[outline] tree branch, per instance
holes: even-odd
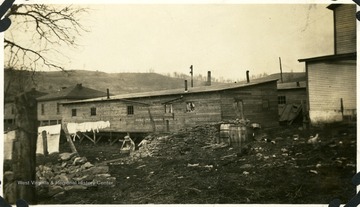
[[[35,62],[41,60],[44,65],[62,70],[66,70],[63,67],[59,66],[48,61],[40,52],[27,48],[21,46],[15,43],[4,38],[5,48],[8,47],[10,47],[11,53],[17,57],[18,57],[18,53],[19,51],[23,51],[23,58],[27,57],[28,56],[27,53],[30,53],[34,55],[35,57]],[[16,53],[12,52],[14,48],[17,48],[18,50]]]
[[[16,64],[30,65],[34,71],[39,63],[50,68],[64,70],[64,67],[60,64],[50,59],[46,52],[54,52],[58,51],[54,47],[50,48],[49,46],[54,45],[62,46],[63,44],[73,47],[79,46],[76,43],[76,38],[81,35],[82,32],[87,32],[78,19],[81,15],[87,12],[87,9],[70,6],[49,5],[37,4],[22,4],[18,5],[13,5],[6,15],[7,17],[11,18],[13,23],[12,28],[19,28],[33,31],[33,37],[34,45],[29,47],[25,46],[16,39],[16,35],[11,35],[8,37],[5,32],[5,43],[4,48],[10,53],[6,56],[9,67],[13,67],[16,68]],[[12,31],[6,31],[11,34]]]

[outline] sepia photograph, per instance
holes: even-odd
[[[357,5],[351,1],[324,1],[284,3],[232,1],[228,3],[221,1],[162,2],[82,3],[52,3],[16,2],[5,0],[0,8],[4,12],[0,24],[3,40],[3,136],[1,154],[0,202],[14,205],[20,199],[32,205],[111,204],[319,204],[334,206],[347,203],[356,195],[357,163],[357,130],[356,17]]]

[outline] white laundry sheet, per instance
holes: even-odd
[[[38,128],[37,148],[36,153],[39,154],[44,154],[43,141],[42,132],[45,131],[46,131],[47,137],[47,150],[49,154],[56,152],[59,152],[60,136],[61,128],[61,124],[57,124],[59,125],[42,126]]]
[[[5,134],[4,135],[4,160],[11,160],[12,158],[13,142],[15,138],[15,131],[10,131]]]
[[[111,126],[109,121],[98,121],[96,122],[92,122],[74,123],[68,123],[67,126],[68,132],[71,134],[76,134],[76,132],[88,132],[92,131],[95,132],[99,132],[100,129],[103,129]]]

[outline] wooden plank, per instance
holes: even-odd
[[[43,147],[43,151],[45,157],[46,156],[48,155],[48,151],[47,148],[48,150],[47,143],[47,133],[44,129],[44,131],[42,131]]]
[[[99,136],[95,142],[96,145],[103,137],[104,136]],[[94,134],[95,134],[95,133],[94,132]]]
[[[89,139],[89,140],[95,144],[95,140],[93,139],[89,136],[84,133],[82,133],[82,135]]]
[[[62,127],[65,133],[66,138],[72,152],[73,153],[78,153],[74,144],[72,140],[66,125],[64,124],[63,123]]]
[[[119,141],[120,137],[118,135],[114,140],[110,142],[110,145],[112,145],[118,141]]]

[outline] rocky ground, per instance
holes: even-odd
[[[285,126],[269,130],[261,129],[253,139],[248,139],[241,148],[228,146],[224,144],[216,144],[214,140],[219,136],[219,124],[199,126],[170,134],[149,134],[147,148],[141,147],[130,156],[126,156],[120,153],[121,142],[111,145],[105,141],[99,143],[95,146],[86,140],[81,143],[75,143],[82,161],[76,165],[75,158],[71,158],[67,161],[59,159],[39,158],[38,168],[52,169],[57,165],[58,170],[50,170],[55,176],[63,173],[69,179],[82,179],[92,181],[99,175],[103,179],[109,179],[113,184],[66,190],[64,186],[56,187],[57,193],[39,190],[39,203],[44,204],[143,204],[147,203],[164,204],[179,204],[250,203],[299,204],[327,204],[336,197],[346,203],[355,195],[355,187],[351,183],[351,178],[356,174],[356,125],[348,123],[314,127],[307,131],[295,126]],[[105,171],[86,173],[88,169],[99,167]],[[307,142],[311,136],[318,134],[317,140],[312,143]],[[62,151],[70,151],[65,143],[61,145]],[[38,177],[45,177],[39,173]]]

